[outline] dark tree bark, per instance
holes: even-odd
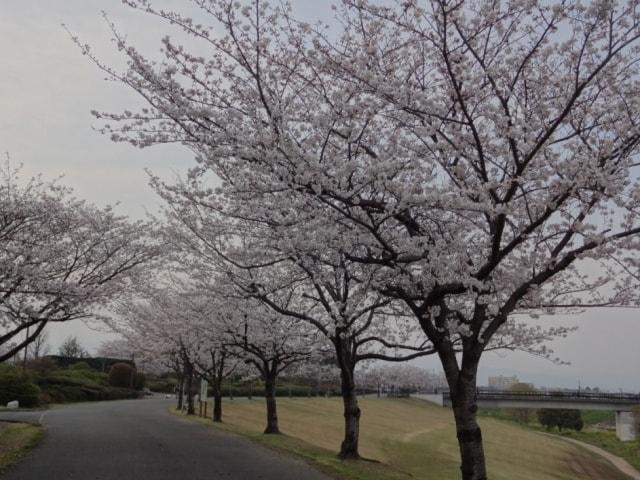
[[[215,385],[213,388],[213,421],[219,423],[217,422],[222,422],[222,395],[220,385]]]
[[[184,386],[184,379],[181,375],[179,378],[177,397],[178,395],[178,399],[177,408],[178,410],[182,410],[183,406]]]
[[[449,342],[443,342],[438,350],[445,372],[450,391],[456,428],[456,432],[461,458],[461,466],[462,480],[487,480],[485,457],[483,447],[481,430],[477,421],[477,371],[481,355],[481,347],[472,343],[464,346],[461,364],[459,368],[454,350]]]
[[[269,372],[265,380],[265,395],[266,405],[267,425],[264,432],[266,434],[280,434],[278,423],[276,399],[276,373]]]
[[[343,459],[356,459],[360,457],[359,452],[359,423],[361,412],[358,404],[353,376],[353,372],[347,372],[341,371],[341,390],[344,408],[345,428],[345,433],[339,455]]]
[[[342,459],[356,459],[360,458],[359,451],[359,422],[361,414],[357,399],[354,373],[356,361],[356,348],[355,343],[338,332],[335,338],[334,343],[336,350],[341,379],[341,393],[343,401],[345,425],[344,438],[341,445],[339,456]]]
[[[194,372],[193,366],[189,363],[186,363],[185,368],[186,387],[187,405],[187,415],[195,415],[195,406],[194,397],[195,397],[193,388]]]
[[[211,362],[211,367],[207,371],[207,377],[211,386],[213,394],[213,409],[212,420],[217,423],[222,422],[222,383],[226,373],[225,370],[225,364],[227,353],[222,350],[213,350],[210,352]]]

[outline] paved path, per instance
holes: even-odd
[[[580,446],[603,457],[611,463],[622,472],[634,480],[640,480],[640,472],[622,458],[612,454],[605,450],[594,445],[570,438],[542,433],[545,435],[549,435],[555,438],[559,438],[566,441]]]
[[[239,480],[329,480],[329,478],[303,463],[261,447],[246,439],[183,420],[168,412],[171,401],[155,399],[79,404],[41,412],[0,412],[0,419],[40,420],[47,428],[46,438],[19,465],[0,478],[6,480]]]

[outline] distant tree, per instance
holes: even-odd
[[[510,414],[513,420],[519,423],[524,424],[528,424],[531,420],[535,412],[535,409],[521,408],[510,410]],[[531,384],[525,383],[517,383],[512,385],[510,389],[511,391],[520,393],[527,392],[534,392],[535,388]]]
[[[48,332],[44,329],[36,339],[35,339],[30,347],[31,357],[37,359],[43,356],[48,354],[50,350],[50,346],[48,342],[49,336]]]
[[[108,380],[111,386],[123,388],[134,388],[136,385],[136,370],[131,365],[124,363],[116,363],[110,368]]]
[[[376,390],[378,397],[384,391],[405,394],[417,391],[433,391],[439,388],[441,389],[446,388],[447,383],[443,374],[415,366],[415,365],[400,363],[402,364],[382,364],[361,370],[358,375],[360,378],[359,387],[368,390]]]
[[[564,429],[570,429],[578,431],[582,430],[584,424],[579,410],[559,409],[540,409],[538,412],[538,421],[549,430],[557,427],[560,432]]]
[[[58,351],[59,355],[66,357],[84,358],[89,356],[88,352],[82,347],[75,336],[71,336],[66,338],[62,345],[60,346]]]
[[[277,314],[254,300],[238,298],[227,296],[221,306],[226,305],[226,309],[221,308],[218,314],[232,352],[257,370],[265,386],[265,392],[267,423],[264,434],[279,433],[276,399],[276,384],[283,371],[291,371],[294,366],[310,359],[316,347],[322,340],[312,327],[289,317]]]
[[[544,426],[548,431],[555,427],[557,423],[556,418],[557,411],[553,409],[538,409],[537,414],[538,420],[542,426]]]

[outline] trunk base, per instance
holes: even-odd
[[[281,433],[278,428],[279,427],[270,427],[268,425],[264,431],[264,434],[281,434]]]
[[[339,452],[338,457],[342,460],[355,460],[362,459],[357,451],[341,449],[340,454]]]

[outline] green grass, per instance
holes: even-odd
[[[586,426],[593,425],[600,423],[606,423],[615,424],[615,412],[606,410],[582,410],[581,414],[583,421]],[[513,410],[508,409],[490,408],[481,408],[479,411],[479,416],[515,422],[515,418],[513,414]],[[532,425],[538,425],[535,409],[531,409],[531,413],[530,416]]]
[[[42,438],[44,434],[44,430],[42,427],[26,423],[4,423],[0,422],[0,474],[14,465],[28,453],[31,449],[35,447]]]
[[[561,436],[567,437],[597,446],[613,454],[622,458],[639,470],[640,470],[640,441],[628,442],[623,442],[617,439],[615,432],[611,431],[598,430],[594,429],[587,429],[580,432],[570,431],[562,432]]]
[[[336,398],[278,399],[280,427],[286,436],[266,436],[261,434],[265,423],[264,403],[261,399],[225,401],[223,407],[224,429],[245,435],[264,445],[299,456],[336,477],[352,480],[402,479],[415,478],[426,480],[453,480],[459,478],[459,455],[451,411],[419,400],[411,399],[382,399],[368,398],[361,400],[362,415],[361,428],[361,454],[372,461],[342,462],[335,456],[342,438],[343,421],[341,400]],[[621,480],[627,479],[605,460],[564,441],[543,436],[514,424],[491,418],[481,418],[489,475],[492,480]],[[212,424],[210,420],[199,419],[200,422]]]
[[[606,423],[615,424],[615,412],[606,410],[584,410],[580,412],[585,425],[592,425],[600,423]]]
[[[560,432],[556,430],[548,431],[537,422],[536,415],[532,415],[533,421],[526,425],[515,422],[509,410],[503,409],[481,409],[479,413],[481,417],[497,419],[508,422],[526,429],[553,434],[563,437],[567,437],[594,445],[624,459],[640,471],[640,439],[633,442],[623,442],[618,439],[614,431],[593,428],[589,426],[601,423],[615,423],[615,412],[611,411],[586,410],[581,412],[585,427],[581,432],[567,430]]]

